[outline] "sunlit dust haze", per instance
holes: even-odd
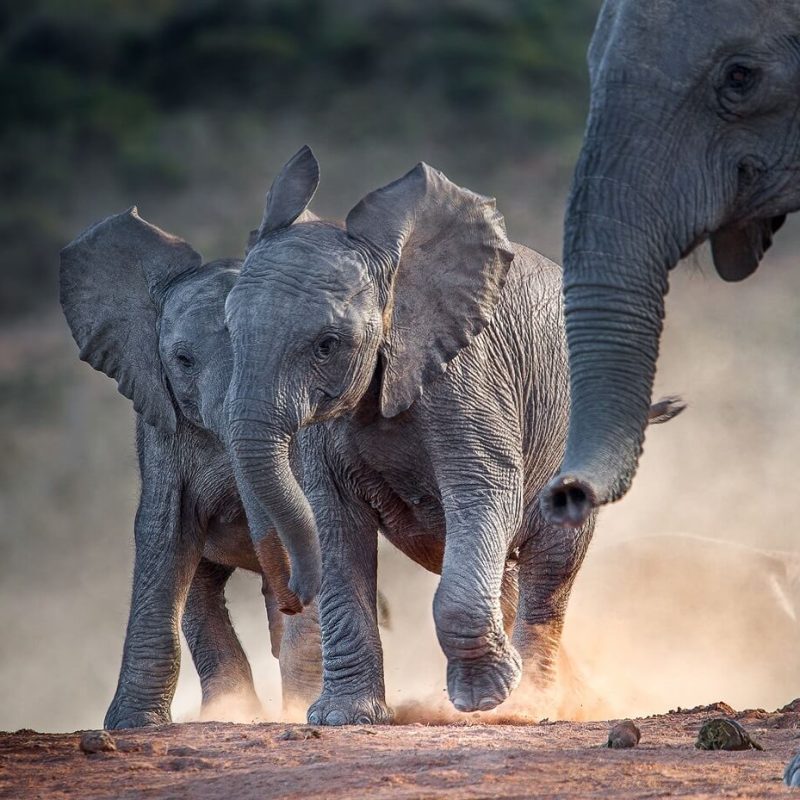
[[[795,486],[800,445],[800,329],[800,271],[794,268],[793,248],[800,240],[797,222],[782,234],[760,270],[744,284],[732,286],[719,281],[705,256],[673,273],[655,395],[681,393],[690,406],[678,419],[648,431],[644,458],[632,491],[622,502],[602,512],[592,545],[575,587],[563,638],[569,676],[553,698],[516,698],[509,714],[459,715],[446,702],[444,662],[433,631],[431,603],[437,580],[385,545],[381,550],[380,582],[391,609],[391,628],[383,631],[388,697],[403,721],[505,721],[532,717],[617,718],[724,700],[735,707],[777,707],[800,693],[800,568]],[[0,512],[0,729],[30,728],[57,731],[99,726],[114,690],[124,637],[133,561],[132,528],[137,496],[132,409],[109,380],[82,364],[55,305],[44,315],[4,326],[0,335],[0,410],[2,446]],[[496,195],[513,237],[557,258],[568,169],[535,159],[496,173],[474,189]],[[248,154],[263,167],[238,173],[238,192],[218,191],[212,202],[226,208],[225,234],[214,239],[203,225],[210,205],[186,194],[142,210],[149,219],[188,238],[211,257],[257,223],[263,191],[280,157],[255,148]],[[361,153],[324,151],[319,152],[326,173],[315,208],[340,217],[369,189],[393,178],[422,157],[437,165],[448,158],[439,150],[386,153],[353,172]],[[270,654],[259,579],[237,573],[227,592],[234,622],[250,659],[267,720],[281,717],[278,667]],[[199,717],[199,682],[184,647],[180,681],[172,712],[178,721]],[[212,709],[210,716],[241,720],[234,706]],[[102,209],[110,212],[135,200],[112,197]],[[286,155],[300,142],[285,142],[277,150]],[[101,211],[93,201],[82,222]],[[469,177],[453,169],[452,177],[467,184]]]

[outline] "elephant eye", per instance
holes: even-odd
[[[175,358],[179,365],[183,368],[188,370],[194,367],[195,362],[191,355],[190,355],[184,351],[179,351],[181,352],[176,353]]]
[[[321,362],[326,361],[338,349],[340,341],[338,336],[334,334],[325,334],[316,343],[314,350],[315,357]]]
[[[728,67],[725,76],[725,84],[726,88],[742,94],[748,90],[753,86],[756,76],[755,70],[741,64],[736,63]]]

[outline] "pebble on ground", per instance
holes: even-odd
[[[622,749],[633,748],[639,743],[641,736],[640,730],[633,722],[626,720],[613,726],[609,733],[607,747],[615,749]]]
[[[101,752],[112,752],[117,750],[115,741],[111,735],[105,730],[86,731],[81,737],[79,745],[82,751],[87,754],[91,754]]]

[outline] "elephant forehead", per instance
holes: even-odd
[[[315,290],[347,292],[360,289],[369,282],[369,274],[366,262],[360,252],[351,247],[346,233],[332,226],[312,224],[298,225],[269,237],[252,250],[245,261],[243,276],[264,279],[275,285],[285,284],[287,288],[313,294]]]
[[[226,297],[238,273],[231,269],[209,269],[204,267],[199,273],[195,273],[176,283],[167,294],[164,301],[161,325],[162,336],[166,336],[188,328],[210,333],[214,331],[224,329],[224,306]]]
[[[775,37],[797,34],[800,29],[800,9],[796,3],[785,0],[715,0],[698,4],[692,0],[607,0],[601,14],[590,54],[593,69],[643,66],[643,62],[674,79],[716,56],[721,48],[738,44],[766,42]]]

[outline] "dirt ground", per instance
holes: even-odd
[[[786,763],[800,747],[800,700],[777,712],[751,711],[732,714],[764,748],[764,752],[702,752],[693,745],[702,722],[729,710],[721,704],[637,720],[642,733],[640,746],[632,750],[609,750],[605,746],[609,725],[604,722],[542,722],[526,725],[436,725],[410,724],[385,727],[310,728],[283,724],[190,723],[115,734],[117,752],[86,755],[79,749],[80,734],[45,734],[24,730],[0,735],[0,797],[9,798],[304,798],[467,798],[600,797],[604,798],[717,797],[787,797],[781,777]]]

